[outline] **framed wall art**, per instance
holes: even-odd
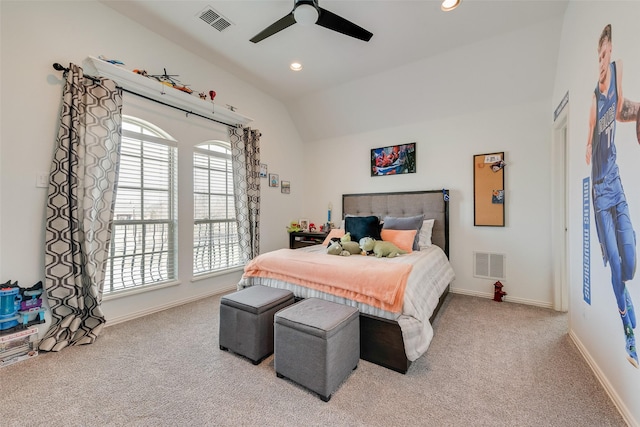
[[[505,203],[504,180],[504,152],[475,155],[473,158],[474,178],[474,226],[492,226],[505,227]]]
[[[264,178],[266,178],[267,177],[268,165],[263,163],[261,165],[260,163],[259,176],[259,177]]]
[[[277,174],[270,173],[268,174],[269,178],[269,186],[272,187],[278,187],[279,185],[279,175]]]
[[[371,155],[370,164],[371,176],[377,176],[394,175],[412,173],[416,173],[416,142],[407,144],[395,145],[371,149]]]
[[[281,193],[288,194],[290,193],[290,181],[283,181],[285,180],[281,181]]]

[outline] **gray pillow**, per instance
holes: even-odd
[[[420,231],[422,227],[424,219],[424,215],[416,215],[418,216],[406,217],[392,217],[388,216],[384,218],[383,223],[383,229],[402,230],[416,230],[416,235],[414,239],[413,248],[414,252],[420,250],[419,241],[419,237]]]

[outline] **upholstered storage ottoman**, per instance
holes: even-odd
[[[276,313],[274,320],[275,340],[274,355],[274,363],[277,376],[287,378],[319,394],[322,400],[326,402],[353,370],[357,368],[360,354],[360,344],[359,311],[355,308],[315,298],[308,298]]]
[[[266,357],[273,353],[274,345],[274,314],[279,310],[295,302],[294,296],[291,291],[257,285],[240,290],[222,297],[220,304],[219,344],[221,350],[230,350],[248,358],[255,364],[259,363]]]

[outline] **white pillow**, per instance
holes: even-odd
[[[432,238],[432,230],[434,223],[435,219],[430,219],[428,220],[424,220],[423,223],[422,228],[420,229],[418,245],[419,245],[420,249],[427,248],[432,245],[431,236]]]

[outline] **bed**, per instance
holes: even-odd
[[[433,336],[431,323],[447,296],[454,274],[448,259],[449,248],[448,237],[448,190],[443,190],[391,193],[344,194],[342,200],[343,218],[347,221],[373,216],[381,219],[388,218],[387,225],[391,224],[390,217],[403,219],[420,216],[425,220],[433,219],[429,245],[422,245],[421,249],[395,258],[355,257],[340,257],[327,255],[325,246],[319,245],[292,250],[284,249],[260,255],[249,263],[238,285],[239,289],[258,284],[292,290],[297,299],[317,297],[357,307],[360,312],[361,358],[401,373],[406,373],[412,361],[424,354]],[[406,270],[407,281],[386,280],[395,292],[401,288],[399,295],[400,301],[379,302],[377,293],[362,295],[351,292],[355,272],[364,280],[368,278],[361,271],[378,271],[377,279],[382,277],[380,268],[387,269],[397,268]],[[306,278],[303,271],[307,266],[331,261],[326,270],[340,269],[340,263],[350,265],[350,271],[344,270],[342,282],[330,287],[314,286],[315,277]],[[266,268],[268,258],[286,257],[287,262],[280,274],[276,274]],[[419,235],[422,244],[424,235]]]

